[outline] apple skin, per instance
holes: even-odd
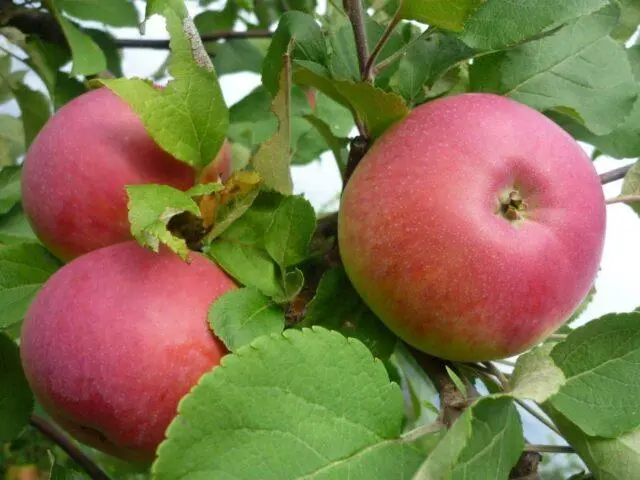
[[[131,239],[130,227],[128,221],[126,185],[151,184],[165,184],[181,190],[188,190],[195,183],[196,171],[190,166],[177,160],[158,146],[147,132],[139,118],[124,101],[104,86],[78,96],[53,115],[35,138],[26,155],[22,176],[22,191],[25,213],[36,235],[49,250],[63,260],[67,261],[98,248]],[[222,162],[222,168],[230,169],[230,160]]]
[[[211,183],[219,181],[226,182],[232,174],[232,147],[230,142],[226,138],[220,150],[212,162],[202,170],[199,183]]]
[[[212,334],[207,322],[208,308],[217,297],[237,287],[235,283],[211,261],[198,253],[190,252],[191,263],[187,264],[167,249],[155,254],[130,240],[90,252],[64,266],[47,281],[28,310],[21,335],[21,357],[26,376],[36,397],[48,414],[77,440],[127,461],[151,462],[167,427],[176,414],[178,402],[198,381],[201,376],[218,364],[227,351],[223,343]]]
[[[541,341],[562,325],[586,295],[594,281],[602,254],[606,220],[605,205],[600,182],[591,161],[577,143],[555,123],[531,108],[501,96],[475,93],[447,97],[419,106],[379,138],[358,165],[343,194],[339,216],[338,237],[342,259],[350,281],[372,310],[403,340],[426,353],[456,361],[485,361],[519,354]],[[511,221],[499,212],[501,195],[517,190],[527,206],[520,221]]]

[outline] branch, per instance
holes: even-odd
[[[256,38],[270,38],[273,34],[273,31],[262,29],[260,30],[237,31],[231,30],[223,30],[207,34],[201,35],[202,42],[207,42],[220,40]],[[143,39],[116,39],[116,45],[120,48],[162,49],[169,49],[169,40]]]
[[[343,0],[344,9],[348,16],[353,27],[357,51],[361,75],[364,77],[366,67],[369,56],[364,17],[364,11],[362,3],[362,0]]]
[[[394,15],[383,34],[376,45],[371,55],[368,59],[365,66],[363,74],[363,80],[368,81],[372,80],[374,73],[375,60],[376,60],[380,52],[388,40],[397,25],[401,19],[402,6],[400,6]]]
[[[605,200],[605,204],[610,205],[618,203],[623,203],[640,202],[640,194],[635,194],[637,195],[623,195]]]
[[[109,476],[90,458],[79,448],[64,434],[57,428],[38,415],[33,414],[30,420],[30,424],[40,432],[44,436],[55,443],[89,475],[94,480],[110,480]]]
[[[515,398],[516,403],[539,421],[546,426],[555,433],[561,437],[562,435],[552,422],[549,420],[542,414],[538,412],[523,401],[519,399]]]
[[[536,452],[559,453],[567,453],[571,454],[576,453],[574,449],[570,446],[550,445],[533,444],[525,445],[524,452]]]
[[[618,168],[608,172],[604,173],[599,176],[600,178],[601,184],[605,184],[613,182],[624,178],[626,174],[631,168],[633,164]]]

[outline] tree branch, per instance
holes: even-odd
[[[261,30],[236,31],[232,30],[223,30],[202,35],[201,38],[203,42],[217,41],[223,39],[229,40],[234,39],[261,38],[269,38],[273,35],[273,31],[261,29]],[[145,39],[116,39],[116,45],[120,48],[160,49],[169,49],[169,40]]]
[[[613,182],[624,178],[627,173],[631,168],[633,164],[618,168],[608,172],[604,173],[599,176],[600,178],[601,184],[605,184]]]
[[[567,453],[571,454],[576,453],[573,448],[569,446],[553,445],[530,444],[525,446],[524,451],[527,452],[536,452],[559,453]]]
[[[623,203],[640,202],[640,194],[636,195],[623,195],[605,200],[605,204],[610,205],[618,203]]]
[[[57,428],[38,415],[33,414],[30,420],[30,424],[40,432],[44,436],[58,445],[71,458],[94,480],[110,480],[109,476],[90,458],[80,449],[64,434]]]
[[[361,75],[364,77],[366,67],[369,56],[364,16],[364,11],[362,3],[362,0],[343,0],[344,9],[348,16],[353,27]]]
[[[543,414],[538,412],[532,408],[528,405],[522,400],[516,398],[515,400],[518,405],[522,408],[555,433],[560,436],[562,435],[552,422],[546,418]]]
[[[371,55],[368,59],[365,66],[363,74],[363,81],[369,81],[373,79],[375,62],[379,54],[393,32],[395,28],[401,19],[401,15],[402,7],[400,6],[392,18],[386,29],[376,45]]]

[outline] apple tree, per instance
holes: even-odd
[[[0,477],[10,479],[57,478],[258,479],[640,479],[640,311],[617,311],[586,322],[580,316],[593,298],[604,246],[608,204],[623,203],[640,215],[640,164],[627,162],[640,156],[640,51],[635,43],[640,11],[637,0],[328,0],[146,0],[0,0],[0,207]],[[340,175],[340,201],[334,212],[314,206],[295,186],[294,173],[329,157]],[[122,61],[132,49],[165,51],[167,60],[149,78],[126,77]],[[260,84],[232,105],[224,99],[221,78],[241,71],[259,75]],[[600,156],[623,160],[625,165],[598,176],[592,162]],[[150,20],[165,24],[165,40],[144,37]],[[602,186],[623,179],[618,196],[605,198]],[[136,39],[122,32],[137,27]]]

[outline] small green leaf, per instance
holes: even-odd
[[[274,215],[273,220],[265,235],[265,246],[267,251],[271,256],[283,269],[301,262],[307,257],[310,241],[316,226],[316,217],[314,209],[307,200],[299,196],[293,196],[284,199],[280,204]]]
[[[309,63],[296,62],[294,72],[294,79],[296,83],[315,87],[337,102],[345,106],[351,110],[354,116],[360,118],[373,138],[380,136],[387,128],[407,115],[409,111],[403,99],[397,93],[387,92],[373,86],[367,82],[355,83],[347,81],[335,80],[330,78],[313,64]]]
[[[0,330],[22,321],[32,300],[43,284],[62,264],[41,245],[34,243],[18,243],[6,247],[0,244]]]
[[[638,160],[626,174],[623,183],[621,191],[622,195],[640,195],[640,163]],[[634,210],[640,216],[640,202],[633,202],[629,204]]]
[[[166,185],[132,185],[126,187],[129,198],[128,207],[129,211],[128,215],[132,234],[139,244],[158,253],[161,243],[165,244],[172,250],[180,255],[183,259],[187,259],[189,251],[185,241],[172,235],[167,228],[169,221],[175,216],[184,212],[189,212],[197,216],[201,215],[197,205],[187,193]]]
[[[28,425],[30,416],[34,406],[34,399],[23,371],[20,359],[19,347],[8,337],[0,332],[0,384],[2,388],[0,392],[0,442],[4,443],[13,439]]]
[[[291,176],[290,166],[292,153],[291,148],[291,79],[290,62],[286,60],[279,79],[279,90],[272,103],[272,109],[278,120],[278,129],[268,140],[261,145],[251,161],[255,169],[260,175],[266,186],[286,195],[290,195],[293,190],[293,182]]]
[[[260,192],[259,186],[251,189],[246,193],[235,197],[227,204],[219,206],[216,210],[216,216],[214,225],[212,229],[205,238],[205,243],[209,243],[220,235],[234,222],[239,218],[250,208]]]
[[[33,89],[21,83],[16,85],[12,89],[15,97],[21,110],[24,132],[25,144],[27,148],[50,117],[50,105],[48,99],[42,92]]]
[[[374,359],[361,342],[315,326],[313,330],[288,330],[280,334],[261,337],[223,359],[221,365],[206,375],[178,407],[178,415],[167,430],[167,439],[160,447],[152,471],[155,476],[168,480],[196,476],[269,480],[310,477],[364,479],[381,478],[409,478],[422,462],[422,454],[417,448],[401,440],[403,401],[398,385],[390,381],[382,363]]]
[[[562,107],[575,110],[588,129],[599,135],[607,134],[623,122],[630,113],[637,96],[637,88],[624,47],[607,36],[618,20],[619,10],[612,5],[593,14],[578,18],[551,36],[524,44],[505,52],[501,52],[477,58],[470,70],[472,89],[493,92],[508,96],[541,111]]]
[[[620,24],[612,31],[611,36],[618,41],[624,43],[628,41],[631,36],[635,33],[640,23],[640,3],[636,0],[617,0],[621,8]]]
[[[19,156],[23,154],[25,150],[23,124],[20,118],[17,118],[7,115],[0,114],[0,167],[7,165],[11,165],[15,164]]]
[[[229,350],[234,351],[263,335],[281,332],[284,328],[284,311],[270,299],[258,291],[249,287],[228,292],[214,302],[209,312],[209,324],[214,332],[225,344]]]
[[[107,63],[107,70],[116,77],[120,77],[124,76],[122,69],[122,52],[117,43],[115,37],[105,30],[91,29],[84,29],[85,33],[89,35],[99,46],[105,55]]]
[[[552,344],[548,344],[534,349],[524,354],[519,357],[510,380],[510,394],[518,399],[527,400],[533,400],[539,403],[544,402],[558,391],[565,381],[564,375],[561,369],[557,367],[549,355],[554,345]]]
[[[320,28],[314,18],[310,15],[295,11],[288,11],[280,19],[276,30],[263,63],[262,72],[262,83],[274,98],[281,89],[282,77],[281,73],[284,68],[284,57],[293,39],[293,50],[291,54],[293,59],[306,60],[325,66],[327,59],[326,44]]]
[[[93,20],[116,27],[136,27],[138,24],[138,13],[132,1],[128,0],[56,0],[56,5],[64,12],[73,17],[83,20]]]
[[[478,478],[495,479],[507,478],[511,469],[516,463],[524,447],[524,440],[520,418],[513,401],[507,397],[484,397],[478,401],[459,418],[432,452],[413,478],[417,480]]]
[[[477,8],[487,1],[485,0],[405,0],[401,2],[401,16],[406,19],[413,20],[452,31],[461,31],[465,21]]]
[[[587,434],[592,436],[615,437],[630,431],[640,423],[640,392],[638,380],[638,364],[640,364],[640,313],[627,313],[623,314],[610,314],[588,323],[570,333],[565,341],[556,345],[551,352],[551,357],[567,379],[558,392],[549,399],[551,405],[579,427]]]
[[[0,215],[5,214],[19,202],[21,197],[21,187],[20,183],[21,167],[4,167],[0,169]]]
[[[466,398],[468,395],[467,387],[462,380],[450,367],[445,365],[446,372],[456,387],[462,394]]]
[[[558,26],[576,18],[590,14],[607,5],[608,0],[591,0],[569,1],[545,0],[526,0],[522,2],[515,3],[511,0],[488,0],[466,21],[461,37],[463,41],[473,48],[492,50],[497,50],[517,43]]]
[[[195,185],[185,192],[186,196],[195,197],[206,195],[210,195],[215,192],[218,192],[224,189],[224,186],[220,183],[208,183],[204,184],[197,184]]]
[[[172,10],[166,10],[167,26],[171,39],[171,59],[169,71],[174,78],[164,89],[158,90],[145,81],[138,79],[125,79],[103,80],[103,83],[126,101],[140,117],[146,128],[157,143],[165,150],[178,159],[197,168],[205,168],[215,157],[223,143],[228,126],[228,113],[215,72],[207,70],[197,65],[192,55],[191,43],[183,31],[182,22]]]
[[[59,0],[50,0],[48,3],[49,8],[61,27],[64,35],[72,51],[73,65],[71,73],[73,76],[82,75],[92,75],[106,70],[106,59],[104,54],[98,45],[93,40],[90,36],[84,33],[72,22],[61,14],[58,5]]]

